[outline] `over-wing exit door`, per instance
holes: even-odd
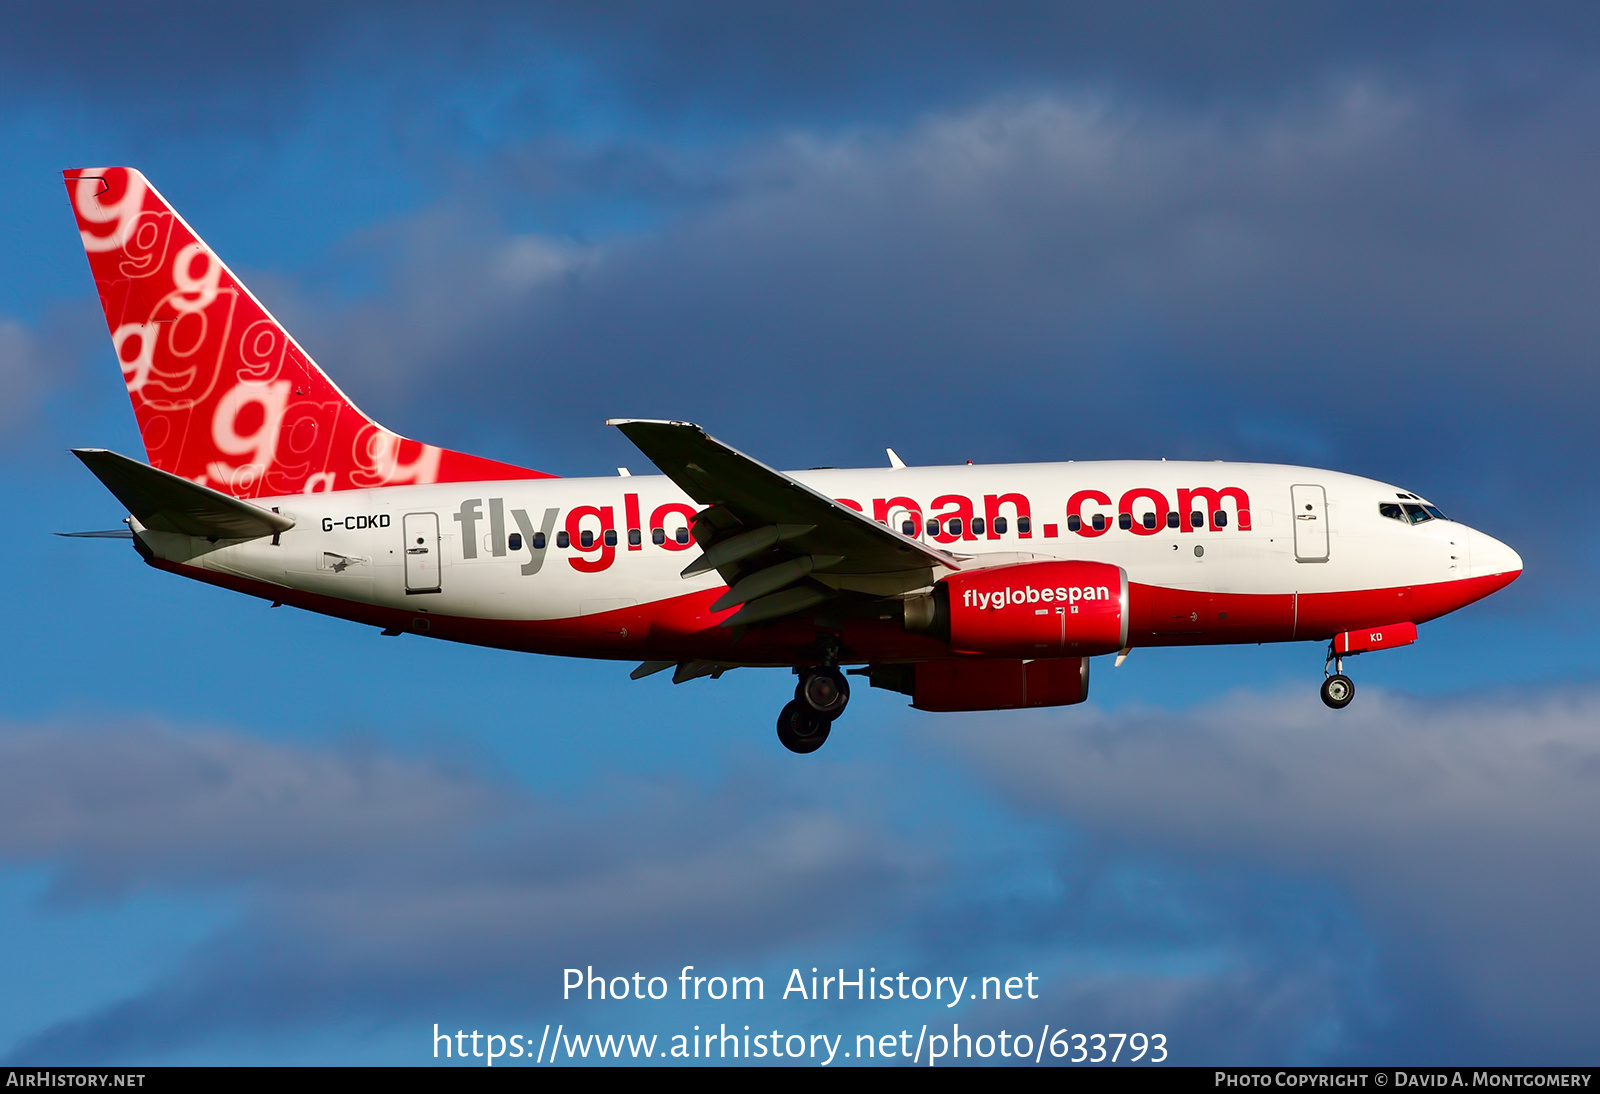
[[[403,519],[403,530],[405,550],[405,576],[407,593],[424,593],[439,592],[441,587],[441,570],[438,515],[431,513],[406,514]]]
[[[1325,489],[1319,485],[1291,485],[1295,554],[1296,560],[1302,562],[1326,562],[1329,557],[1329,537]]]

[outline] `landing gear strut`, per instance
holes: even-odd
[[[795,698],[784,707],[777,722],[777,731],[780,742],[791,751],[802,754],[814,752],[827,740],[833,721],[842,714],[849,700],[849,687],[844,675],[835,667],[829,666],[803,672],[795,689]]]
[[[1325,667],[1325,679],[1320,690],[1321,699],[1328,708],[1338,710],[1348,706],[1355,696],[1355,686],[1352,680],[1343,674],[1342,658],[1330,647]],[[1329,674],[1329,666],[1333,666],[1333,672]]]

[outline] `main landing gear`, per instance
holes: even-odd
[[[777,731],[780,742],[792,752],[804,754],[816,751],[826,741],[834,720],[842,714],[849,700],[849,686],[843,674],[835,666],[803,671],[795,691],[795,698],[784,707],[777,720]]]
[[[1320,696],[1325,705],[1332,709],[1342,709],[1350,704],[1355,695],[1355,686],[1352,680],[1343,674],[1342,657],[1336,654],[1330,645],[1325,668],[1325,679],[1320,689]],[[1329,666],[1333,667],[1333,672],[1329,673]]]

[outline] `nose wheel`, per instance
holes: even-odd
[[[1325,705],[1334,710],[1343,709],[1351,703],[1355,694],[1355,685],[1349,677],[1343,674],[1342,659],[1330,648],[1328,658],[1325,664],[1325,679],[1320,689],[1320,696]],[[1329,673],[1330,665],[1334,671]]]
[[[1343,709],[1352,701],[1355,693],[1355,686],[1351,679],[1341,674],[1327,676],[1320,690],[1321,698],[1325,705],[1333,709]]]
[[[777,721],[777,731],[780,742],[793,753],[805,754],[816,751],[827,740],[833,721],[842,714],[849,700],[849,686],[843,674],[832,666],[803,672],[796,687],[795,698],[784,707]]]

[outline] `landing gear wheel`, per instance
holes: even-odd
[[[796,687],[795,698],[824,719],[832,721],[841,715],[849,701],[850,691],[844,675],[835,667],[804,673]]]
[[[1351,679],[1341,674],[1336,674],[1326,678],[1320,689],[1322,701],[1331,709],[1342,709],[1350,704],[1355,694],[1355,685]]]
[[[828,738],[831,728],[831,720],[813,710],[803,702],[797,699],[786,704],[777,720],[777,732],[780,742],[790,751],[800,754],[806,754],[816,751]]]

